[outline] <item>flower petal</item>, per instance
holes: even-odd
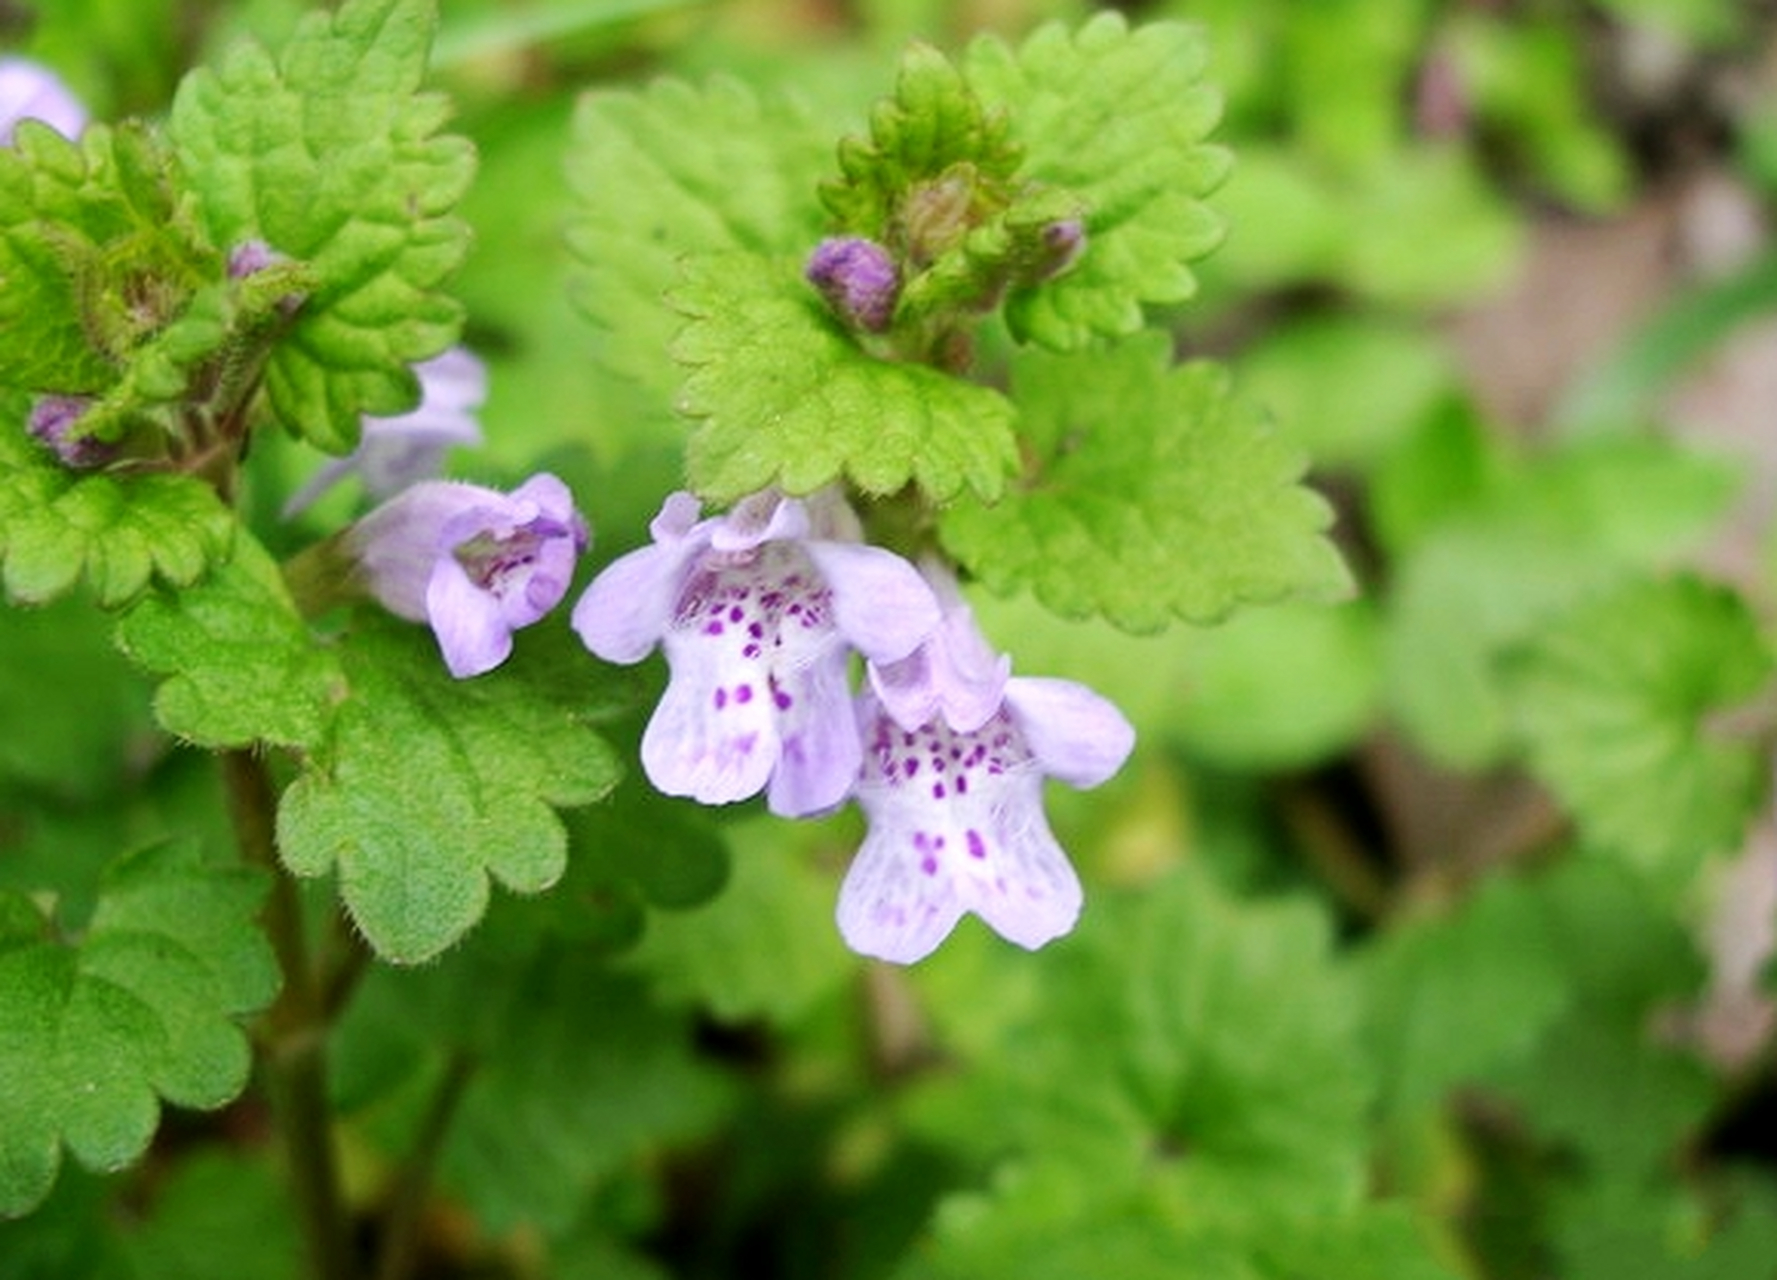
[[[914,832],[902,823],[873,815],[871,829],[842,882],[836,912],[837,926],[848,947],[861,954],[901,964],[911,964],[930,954],[948,936],[962,915],[963,906],[952,877],[924,870],[923,852],[913,847]]]
[[[862,751],[846,677],[846,661],[843,651],[835,651],[830,657],[818,661],[787,678],[771,680],[771,700],[778,713],[778,731],[781,743],[780,757],[771,778],[767,801],[772,811],[786,817],[807,817],[832,809],[848,796],[858,776]]]
[[[833,616],[840,635],[872,661],[887,662],[903,658],[920,645],[940,624],[940,609],[930,587],[911,564],[892,552],[867,545],[811,540],[801,544],[823,577],[832,595]]]
[[[645,731],[641,745],[641,759],[649,780],[664,794],[688,796],[706,804],[732,803],[762,791],[779,757],[777,714],[761,667],[720,661],[723,650],[696,633],[679,631],[665,636],[665,652],[673,675]]]
[[[701,539],[690,539],[643,547],[619,557],[598,574],[574,606],[570,623],[590,652],[608,661],[628,664],[638,662],[654,648],[668,628],[676,610],[691,560],[705,549]]]
[[[1040,778],[1027,772],[1009,780],[1007,801],[996,809],[997,822],[980,833],[980,846],[971,843],[959,874],[965,906],[982,917],[999,935],[1032,951],[1069,932],[1078,920],[1084,896],[1077,874],[1049,828],[1042,807]]]
[[[492,594],[475,586],[456,559],[446,556],[435,561],[426,592],[426,616],[437,639],[447,668],[457,679],[478,675],[502,665],[512,650],[511,628],[503,618],[499,601]]]
[[[1097,786],[1115,774],[1127,759],[1135,742],[1135,730],[1115,705],[1081,684],[1063,679],[1015,677],[1006,682],[1005,700],[1025,741],[1045,773],[1080,789]]]

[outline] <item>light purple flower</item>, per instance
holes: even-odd
[[[38,63],[18,56],[0,56],[0,146],[12,146],[16,126],[24,119],[38,120],[69,139],[76,139],[88,123],[88,114],[84,106],[56,75]]]
[[[421,402],[413,411],[394,417],[365,416],[360,444],[351,454],[330,460],[286,503],[282,513],[286,519],[301,513],[347,476],[356,473],[374,500],[388,499],[413,483],[439,476],[446,451],[452,447],[481,444],[482,434],[474,413],[485,400],[487,382],[485,366],[473,353],[460,346],[413,366],[421,387]]]
[[[804,501],[767,493],[745,500],[725,516],[700,520],[696,497],[682,492],[669,496],[651,527],[654,543],[617,559],[596,578],[574,609],[573,625],[592,652],[612,662],[637,663],[658,644],[664,648],[672,678],[643,736],[640,758],[650,779],[659,790],[713,804],[735,802],[766,790],[769,808],[788,817],[818,813],[842,802],[856,778],[861,756],[846,673],[851,648],[883,663],[909,655],[939,622],[939,609],[930,589],[914,568],[892,552],[860,544],[855,518],[838,497],[825,493]]]
[[[857,698],[857,719],[866,751],[855,795],[868,820],[869,831],[842,885],[836,914],[846,944],[864,955],[909,964],[934,951],[967,911],[978,915],[1001,936],[1032,950],[1072,930],[1083,904],[1080,881],[1045,820],[1042,793],[1045,776],[1082,788],[1094,787],[1117,772],[1133,747],[1134,730],[1111,703],[1071,680],[1010,677],[1008,662],[989,648],[953,585],[941,578],[937,585],[945,604],[944,624],[917,654],[901,663],[872,666],[870,688]]]
[[[450,673],[461,679],[498,667],[511,654],[513,630],[538,621],[562,600],[589,535],[564,483],[544,472],[532,477],[509,495],[477,485],[428,480],[409,487],[362,518],[346,535],[367,588],[391,613],[431,625]]]

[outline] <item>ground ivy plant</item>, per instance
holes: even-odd
[[[1218,618],[1246,603],[1344,590],[1325,503],[1301,483],[1303,465],[1211,362],[1177,360],[1151,308],[1185,301],[1224,228],[1203,201],[1228,171],[1199,33],[1180,24],[1049,26],[1019,46],[984,37],[955,57],[916,43],[862,131],[840,137],[798,101],[719,82],[587,95],[572,140],[574,289],[610,360],[685,417],[683,488],[662,494],[650,537],[577,586],[577,568],[600,524],[599,499],[542,470],[507,489],[438,478],[444,447],[471,440],[480,364],[457,343],[465,314],[449,287],[468,245],[458,207],[477,164],[425,77],[436,20],[430,0],[350,0],[304,18],[279,50],[245,40],[186,76],[162,118],[96,122],[45,73],[0,153],[0,401],[0,578],[10,607],[100,610],[127,658],[158,680],[151,712],[161,731],[214,757],[233,847],[223,854],[177,836],[108,857],[88,899],[8,891],[0,989],[0,1211],[26,1214],[49,1196],[65,1153],[92,1170],[118,1169],[144,1156],[163,1105],[214,1109],[265,1074],[319,1273],[352,1274],[324,1077],[329,1028],[368,966],[419,966],[465,940],[500,894],[566,894],[558,913],[573,934],[569,832],[591,827],[626,771],[709,806],[758,797],[786,820],[860,804],[869,832],[838,894],[837,929],[857,951],[905,963],[928,955],[966,912],[1032,949],[1072,930],[1083,891],[1043,814],[1043,778],[1091,788],[1119,771],[1135,736],[1118,708],[1063,673],[1023,675],[975,622],[961,582],[1032,592],[1051,609],[1140,631]],[[320,484],[356,472],[378,505],[305,541],[254,520],[267,497],[248,459],[277,434],[334,457]],[[659,647],[671,674],[636,747],[605,729],[640,695],[626,670]],[[290,514],[314,501],[313,486],[277,497]],[[647,855],[605,849],[619,868]]]
[[[1719,521],[1733,483],[1715,464],[1650,439],[1596,438],[1518,455],[1481,433],[1434,352],[1397,317],[1303,323],[1231,367],[1193,324],[1229,225],[1266,181],[1222,201],[1234,165],[1207,31],[1239,26],[1092,14],[881,54],[872,102],[772,74],[592,75],[548,129],[476,152],[434,68],[480,40],[474,21],[441,32],[437,0],[341,0],[209,47],[156,111],[105,121],[43,65],[0,56],[0,1219],[0,1273],[94,1278],[755,1275],[745,1223],[790,1204],[783,1276],[1491,1279],[1498,1250],[1446,1212],[1451,1179],[1510,1183],[1486,1159],[1569,1167],[1443,1104],[1474,1082],[1614,1177],[1564,1191],[1552,1256],[1610,1257],[1602,1223],[1665,1215],[1687,1267],[1770,1255],[1774,1233],[1732,1207],[1770,1192],[1654,1181],[1729,1092],[1693,1059],[1662,1050],[1593,1098],[1586,1082],[1701,978],[1679,909],[1768,798],[1770,650],[1747,595],[1674,565]],[[1433,871],[1385,884],[1305,787],[1385,720],[1431,768],[1533,780],[1577,854],[1542,878]],[[506,354],[546,332],[570,370],[568,403],[539,395],[517,444],[482,429]],[[514,223],[543,151],[561,190],[548,270],[532,275],[477,202],[502,189]],[[1319,893],[1247,893],[1279,827],[1321,856]],[[1362,518],[1339,539],[1304,444],[1317,445]],[[1335,153],[1355,135],[1317,99],[1283,114]],[[1259,261],[1294,269],[1263,226],[1220,287]],[[1647,1117],[1633,1137],[1602,1118],[1610,1104]],[[610,23],[680,7],[637,0]]]

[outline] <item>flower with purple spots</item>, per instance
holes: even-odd
[[[917,570],[896,555],[861,543],[854,515],[830,491],[802,501],[767,492],[745,500],[724,516],[701,520],[697,498],[682,492],[669,496],[651,527],[654,543],[617,559],[596,578],[574,609],[573,624],[590,651],[607,660],[632,664],[662,645],[672,676],[640,744],[643,767],[657,789],[712,804],[739,801],[765,790],[771,810],[791,817],[817,813],[842,803],[857,776],[861,758],[847,676],[848,654],[853,647],[875,661],[890,662],[912,653],[940,621],[937,601]]]
[[[438,477],[448,448],[481,444],[482,434],[475,413],[485,399],[487,383],[485,366],[473,353],[459,346],[413,366],[421,387],[421,401],[411,412],[393,417],[363,417],[360,444],[350,455],[330,460],[286,503],[282,513],[286,519],[299,514],[346,477],[356,473],[373,500],[388,499],[413,483]]]
[[[551,474],[536,475],[508,495],[473,484],[430,480],[411,486],[364,517],[346,532],[346,543],[357,559],[359,574],[372,595],[397,616],[430,624],[450,673],[459,678],[481,674],[502,664],[512,651],[512,631],[540,620],[561,601],[590,535],[564,483]]]
[[[862,954],[900,963],[917,962],[937,947],[965,913],[973,912],[1005,938],[1032,950],[1072,930],[1082,905],[1081,883],[1048,826],[1041,797],[1045,776],[1082,788],[1094,787],[1117,772],[1133,747],[1134,731],[1115,706],[1079,684],[1066,680],[1011,677],[1007,660],[992,653],[951,583],[938,582],[946,603],[943,625],[917,654],[901,663],[871,667],[871,687],[858,698],[857,717],[866,752],[855,794],[870,828],[841,888],[837,917],[846,944]]]
[[[69,139],[76,139],[86,127],[88,115],[84,106],[57,76],[43,66],[22,57],[0,56],[0,146],[12,146],[17,125],[27,119],[39,121]]]

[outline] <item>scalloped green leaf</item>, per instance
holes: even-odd
[[[1534,772],[1551,787],[1592,843],[1647,868],[1685,875],[1705,856],[1740,848],[1748,821],[1769,795],[1768,749],[1750,731],[1736,735],[1728,723],[1734,709],[1750,701],[1768,685],[1777,667],[1748,605],[1730,590],[1683,575],[1666,581],[1636,580],[1569,610],[1535,635],[1510,672],[1510,702]]]
[[[1075,936],[1034,957],[1017,957],[1016,999],[988,1015],[1005,1021],[958,1084],[971,1122],[949,1140],[980,1143],[996,1169],[990,1187],[949,1197],[900,1278],[1097,1275],[1226,1277],[1230,1280],[1292,1280],[1296,1277],[1444,1277],[1409,1211],[1366,1194],[1373,1075],[1359,1048],[1359,1006],[1347,975],[1330,963],[1334,944],[1328,916],[1312,903],[1236,901],[1200,867],[1187,866],[1132,893],[1098,895]]]
[[[1049,282],[1011,293],[1005,311],[1015,336],[1057,350],[1078,350],[1098,338],[1130,336],[1144,325],[1143,305],[1182,302],[1196,293],[1196,279],[1188,265],[1210,253],[1223,239],[1223,221],[1203,201],[1229,173],[1229,155],[1204,140],[1220,117],[1221,95],[1202,81],[1209,57],[1202,31],[1192,26],[1164,21],[1131,28],[1121,15],[1104,12],[1072,33],[1060,23],[1044,26],[1015,51],[993,36],[973,42],[963,63],[965,79],[989,108],[1004,110],[1027,156],[1020,177],[1067,191],[1083,202],[1087,249],[1071,269]]]
[[[1020,427],[1031,470],[998,504],[962,501],[941,517],[941,541],[971,572],[1001,594],[1028,588],[1052,611],[1067,617],[1100,616],[1135,633],[1158,630],[1174,617],[1200,623],[1218,620],[1239,605],[1274,601],[1297,595],[1330,598],[1349,591],[1349,572],[1325,536],[1333,514],[1324,500],[1300,483],[1305,461],[1275,435],[1255,410],[1233,395],[1226,370],[1207,361],[1172,367],[1166,336],[1153,334],[1085,356],[1025,352],[1013,365],[1014,400],[1030,407]]]
[[[1012,407],[1002,394],[926,367],[874,359],[841,330],[791,264],[753,256],[705,255],[688,261],[673,300],[689,319],[672,352],[689,369],[678,407],[699,422],[687,456],[692,487],[711,501],[728,502],[775,483],[790,493],[803,494],[842,477],[869,494],[888,494],[914,482],[935,502],[947,502],[967,490],[987,501],[999,495],[1016,462]]]
[[[411,407],[418,395],[409,364],[438,353],[456,339],[462,308],[440,288],[467,251],[468,227],[450,214],[472,177],[475,154],[465,139],[440,133],[449,108],[440,96],[419,93],[436,21],[434,0],[350,0],[335,12],[309,14],[276,58],[251,41],[236,45],[216,67],[197,70],[183,80],[169,119],[169,133],[194,190],[197,212],[215,245],[231,247],[258,240],[308,268],[311,282],[307,297],[264,372],[272,410],[288,427],[324,449],[342,453],[357,442],[361,414],[394,414]]]
[[[354,922],[382,958],[399,963],[419,963],[441,952],[477,923],[488,905],[490,878],[520,893],[537,893],[556,884],[566,865],[567,835],[553,807],[592,803],[617,784],[622,764],[589,719],[610,705],[598,685],[602,671],[573,643],[527,633],[513,662],[486,677],[459,682],[448,676],[425,629],[367,616],[339,648],[350,692],[334,715],[331,731],[283,796],[276,826],[285,865],[298,876],[314,876],[336,869],[341,894]]]
[[[119,622],[118,639],[125,652],[141,666],[167,676],[154,697],[155,712],[164,729],[184,739],[211,748],[244,746],[259,742],[290,746],[311,746],[322,739],[334,705],[345,695],[344,680],[337,658],[316,639],[296,609],[275,562],[254,539],[242,535],[228,564],[199,585],[177,592],[161,591],[138,602]]]
[[[79,472],[64,468],[16,427],[0,430],[0,578],[9,601],[39,605],[68,594],[84,579],[100,605],[117,608],[138,596],[156,579],[177,586],[189,585],[231,551],[238,522],[207,485],[191,477],[170,472]]]
[[[161,1102],[211,1110],[229,1101],[246,1085],[250,1067],[249,1044],[234,1019],[268,1004],[278,985],[273,955],[253,920],[264,889],[261,877],[244,869],[206,866],[190,844],[167,844],[121,859],[105,873],[96,912],[78,941],[61,941],[28,898],[0,895],[0,1216],[29,1212],[52,1187],[64,1149],[93,1170],[118,1169],[140,1157],[157,1127]]]
[[[566,169],[576,202],[567,227],[569,245],[581,265],[572,287],[577,306],[600,331],[599,360],[665,394],[676,392],[683,372],[668,351],[685,318],[665,300],[679,279],[680,260],[710,254],[741,252],[770,256],[807,254],[820,239],[824,218],[815,190],[831,164],[832,140],[810,113],[779,95],[762,96],[733,80],[719,79],[700,89],[672,79],[656,82],[642,93],[602,91],[588,94],[578,106]]]

